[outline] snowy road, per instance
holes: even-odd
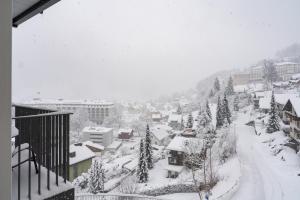
[[[238,136],[237,151],[241,164],[241,168],[242,174],[238,191],[233,195],[232,200],[282,200],[284,199],[289,200],[300,199],[299,185],[300,177],[288,172],[287,168],[284,167],[284,162],[279,163],[278,159],[271,155],[267,148],[258,140],[258,136],[254,135],[254,128],[240,124],[236,126],[236,133]]]
[[[237,200],[243,199],[244,200],[279,200],[283,199],[283,194],[281,186],[279,182],[269,166],[272,163],[267,163],[262,154],[255,146],[256,142],[254,140],[254,128],[244,125],[240,125],[236,127],[237,134],[239,132],[239,137],[237,146],[237,150],[238,154],[241,164],[242,175],[239,189],[232,199]]]

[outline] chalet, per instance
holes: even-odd
[[[161,122],[161,121],[163,118],[161,113],[159,112],[153,112],[151,115],[152,121],[155,122]]]
[[[166,148],[169,152],[168,160],[168,164],[165,166],[165,170],[167,171],[166,177],[169,178],[177,178],[179,174],[183,171],[184,167],[184,159],[185,147],[184,145],[187,140],[189,140],[189,139],[184,137],[178,136],[176,136],[170,143]]]
[[[69,177],[70,181],[72,181],[83,173],[88,172],[88,171],[90,168],[92,163],[92,159],[95,157],[95,153],[86,146],[81,143],[77,143],[70,146],[70,151],[69,158],[70,156],[69,171]]]
[[[165,146],[169,144],[170,140],[171,140],[170,135],[172,128],[166,125],[159,125],[155,126],[150,129],[152,137],[152,140],[153,144],[161,146]]]
[[[283,121],[287,122],[290,126],[290,134],[289,132],[290,137],[296,141],[297,141],[298,145],[300,142],[300,98],[292,98],[288,100],[283,109]]]
[[[119,129],[118,138],[123,140],[127,140],[133,137],[133,129],[129,128],[125,129]]]

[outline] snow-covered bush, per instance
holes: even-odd
[[[81,176],[80,176],[75,179],[74,180],[72,183],[75,187],[77,187],[82,190],[83,189],[87,188],[89,180],[89,174],[87,173],[82,173]]]
[[[219,131],[220,136],[219,139],[218,143],[219,157],[220,162],[223,163],[234,154],[236,153],[236,136],[232,134],[230,134],[229,129],[227,127],[220,130]]]

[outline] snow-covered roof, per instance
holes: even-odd
[[[58,104],[75,105],[113,105],[113,103],[108,101],[102,100],[81,100],[63,99],[47,99],[35,98],[30,101],[29,101],[24,104],[38,104],[36,105],[43,104],[47,104],[51,105],[51,104],[55,105]]]
[[[170,116],[169,114],[168,122],[176,122],[180,123],[181,121],[182,115],[176,114],[171,114]]]
[[[300,73],[292,75],[291,79],[297,80],[300,79]]]
[[[108,147],[107,145],[107,149],[112,149],[110,150],[117,149],[121,146],[122,142],[120,141],[113,141]]]
[[[151,129],[151,132],[155,138],[156,138],[160,141],[169,136],[169,135],[167,131],[168,130],[160,129]]]
[[[185,152],[186,150],[186,145],[190,144],[188,143],[196,142],[200,142],[200,139],[198,138],[188,138],[180,136],[176,136],[169,144],[166,148],[168,150],[178,151]]]
[[[276,66],[289,65],[295,65],[299,63],[291,62],[278,62],[280,63],[275,63]]]
[[[274,94],[276,104],[277,103],[283,105],[285,105],[289,99],[294,98],[298,96],[297,94]],[[264,97],[259,99],[259,107],[262,109],[270,109],[270,107],[271,97]]]
[[[280,81],[278,82],[274,82],[273,85],[279,87],[288,86],[289,85],[289,81]]]
[[[300,98],[298,97],[293,97],[295,98],[291,98],[289,99],[292,105],[297,116],[298,117],[300,117]]]
[[[263,91],[259,92],[255,92],[256,97],[260,98],[263,97],[271,97],[272,93],[272,91]]]
[[[112,131],[112,128],[100,127],[101,126],[96,127],[88,126],[89,127],[85,127],[83,130],[83,132],[96,133],[106,133]]]
[[[239,93],[241,93],[249,90],[249,89],[248,85],[238,85],[234,86],[234,92]]]
[[[176,172],[180,173],[184,168],[184,166],[170,165],[168,164],[164,166],[164,169],[170,171]]]
[[[94,151],[93,153],[89,148],[84,145],[72,144],[70,147],[69,151],[70,153],[74,153],[75,151],[75,156],[73,157],[70,156],[70,159],[69,164],[72,165],[80,162],[86,160],[90,159],[94,157],[95,157]]]
[[[153,113],[152,115],[152,119],[161,119],[162,115],[159,113]]]
[[[130,133],[134,130],[130,128],[122,128],[121,130],[120,128],[118,132],[121,133]]]
[[[95,143],[91,141],[87,141],[83,142],[83,145],[92,147],[100,150],[104,150],[105,148],[103,145]]]

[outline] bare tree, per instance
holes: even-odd
[[[187,167],[191,169],[193,183],[197,192],[199,196],[200,200],[202,200],[202,192],[201,190],[203,186],[202,185],[200,177],[200,170],[205,164],[205,159],[203,153],[204,153],[204,149],[203,142],[197,139],[194,140],[190,139],[191,140],[186,140],[184,145],[185,149],[185,164]],[[205,166],[204,169],[204,182],[206,182]]]

